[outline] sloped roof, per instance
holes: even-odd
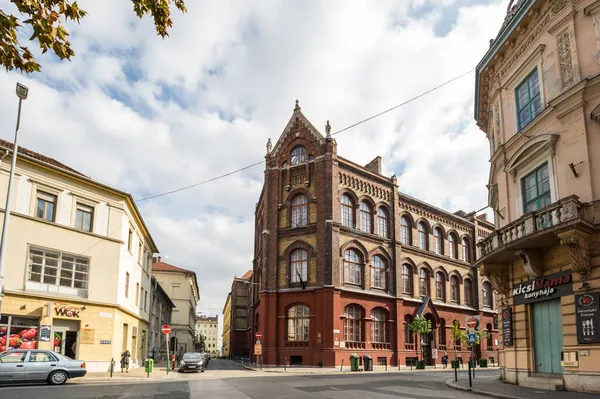
[[[152,271],[176,272],[183,273],[191,274],[195,274],[195,272],[185,269],[166,263],[163,262],[159,260],[158,262],[152,264]]]
[[[65,170],[82,176],[87,178],[87,176],[76,170],[52,158],[39,153],[28,149],[24,147],[19,146],[18,150],[18,154],[28,157],[47,164],[51,166],[57,167]],[[14,148],[13,143],[0,139],[0,147],[8,150],[12,152]]]
[[[250,270],[246,272],[241,278],[247,280],[251,278],[253,273],[253,270]]]

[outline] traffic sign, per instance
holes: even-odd
[[[475,334],[468,334],[468,343],[471,344],[475,344],[477,339],[477,335]]]
[[[258,355],[262,356],[262,345],[260,344],[256,344],[254,347],[254,355]]]
[[[161,329],[161,331],[165,334],[169,334],[171,331],[171,326],[169,325],[163,325]]]
[[[466,319],[466,324],[468,329],[473,330],[477,329],[479,326],[480,321],[480,317],[478,316],[467,316]]]
[[[257,340],[261,340],[262,336],[261,332],[256,332],[255,336]]]

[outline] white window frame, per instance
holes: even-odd
[[[40,185],[34,182],[31,196],[30,207],[30,215],[39,220],[43,220],[49,223],[58,223],[60,219],[59,218],[59,211],[61,203],[61,199],[60,197],[61,191],[50,187],[45,185]],[[52,195],[56,197],[54,221],[49,221],[44,218],[37,217],[37,207],[38,193],[43,193]]]

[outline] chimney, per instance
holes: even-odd
[[[162,257],[160,256],[156,257],[153,257],[153,263],[160,263],[162,261]]]
[[[378,174],[381,174],[382,162],[382,160],[380,156],[378,156],[370,162],[366,165],[365,164],[365,169]]]
[[[487,214],[485,213],[483,214],[482,214],[478,216],[477,215],[477,219],[484,221],[487,221]]]

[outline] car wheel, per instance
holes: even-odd
[[[58,370],[50,374],[48,380],[51,385],[60,385],[64,384],[68,380],[68,376],[66,372]]]

